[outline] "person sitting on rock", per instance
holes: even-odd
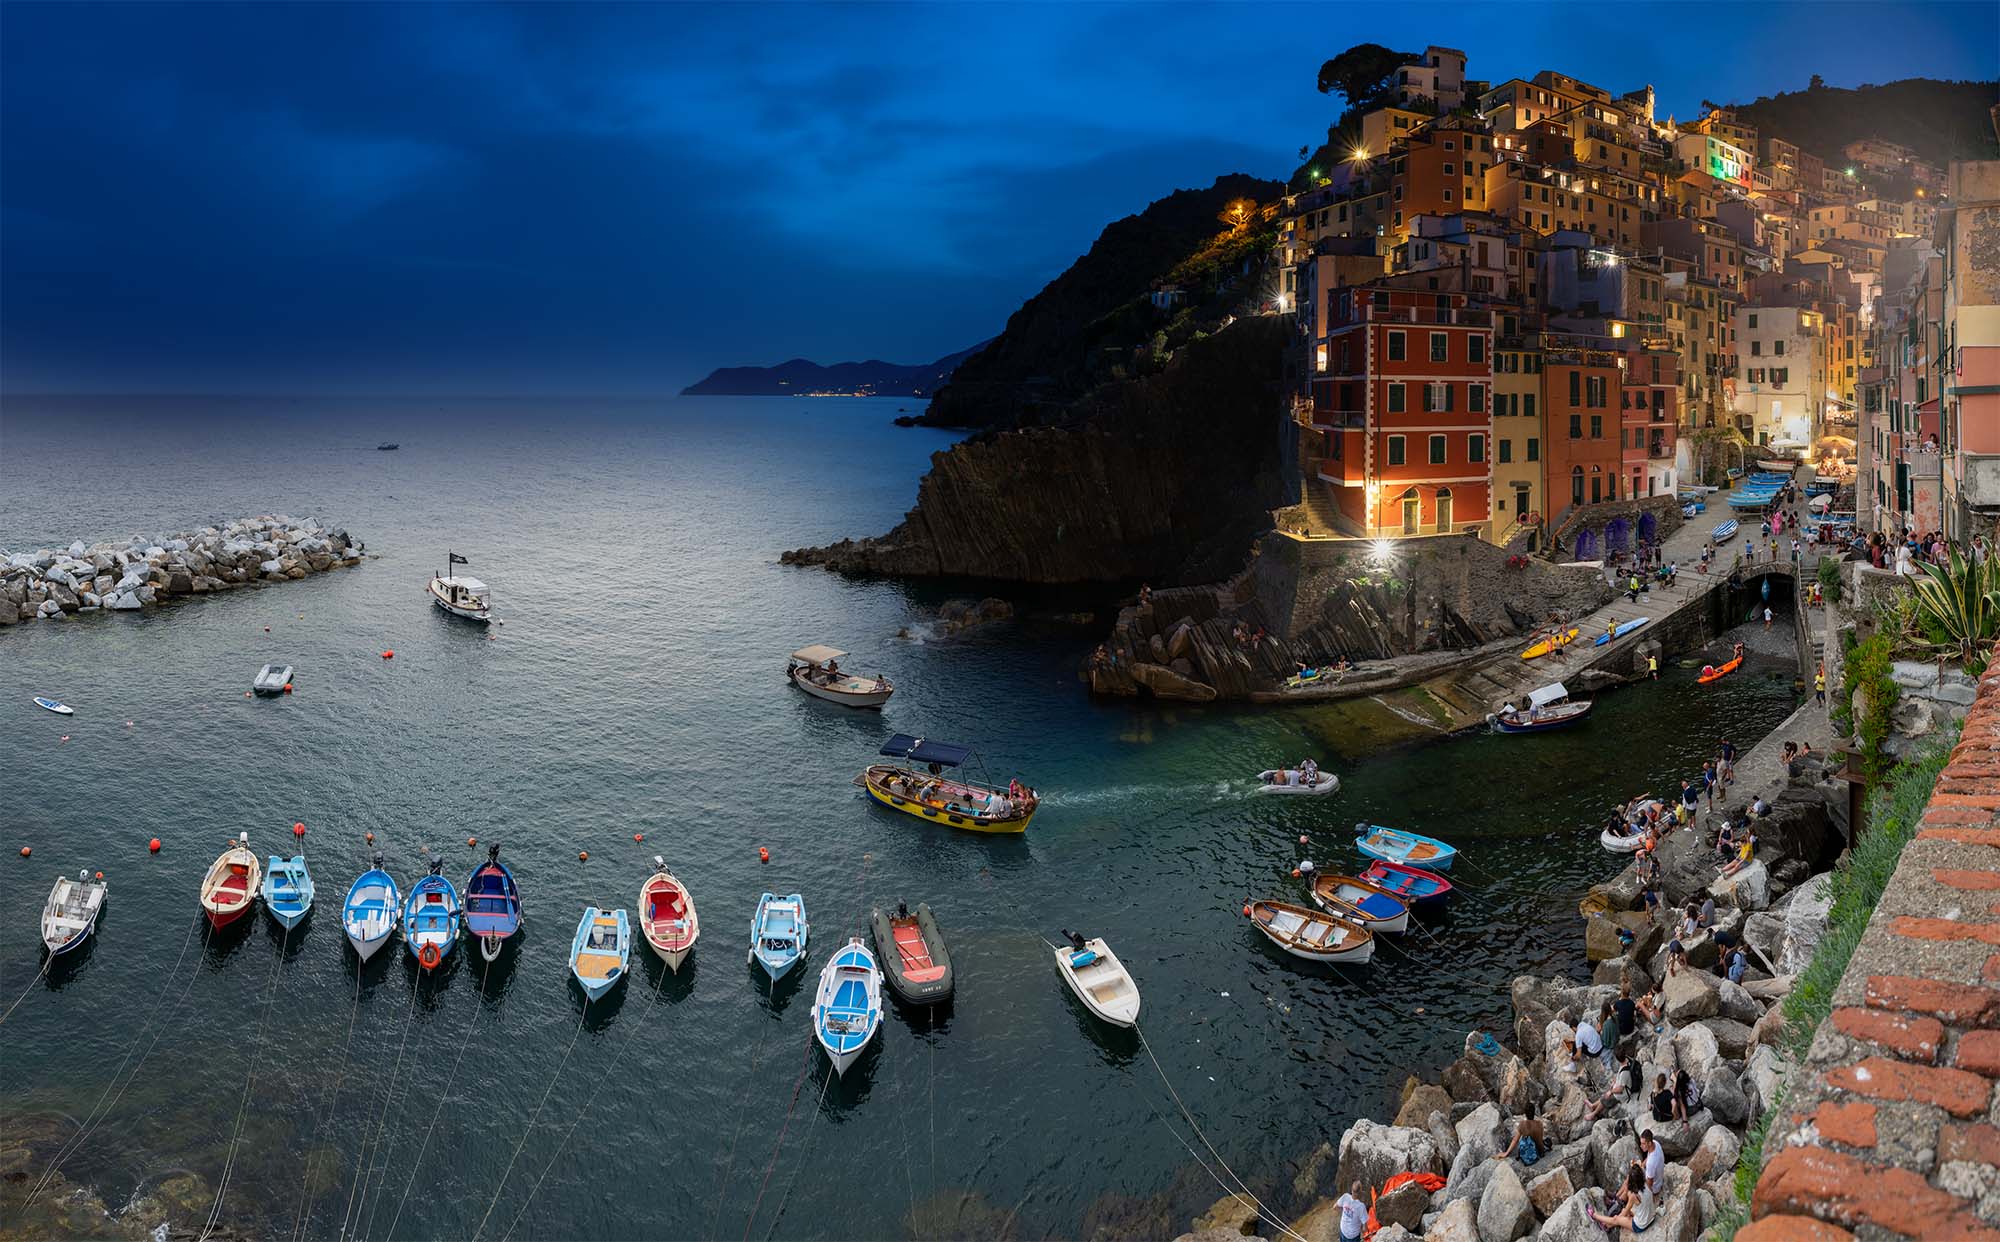
[[[1674,1106],[1676,1120],[1687,1121],[1699,1108],[1699,1091],[1687,1069],[1681,1068],[1676,1073],[1674,1084],[1675,1101]]]
[[[1675,1119],[1676,1095],[1670,1085],[1666,1072],[1662,1071],[1656,1074],[1653,1094],[1651,1098],[1650,1113],[1654,1122],[1663,1124]]]
[[[1505,1149],[1496,1153],[1492,1158],[1497,1161],[1517,1156],[1524,1166],[1533,1166],[1550,1146],[1547,1136],[1545,1123],[1537,1117],[1535,1106],[1530,1102],[1524,1105],[1523,1115],[1515,1124],[1511,1140]]]
[[[1747,970],[1747,956],[1741,947],[1733,947],[1724,960],[1725,974],[1729,981],[1740,985]]]
[[[1620,1048],[1616,1054],[1614,1072],[1610,1086],[1606,1093],[1595,1101],[1585,1115],[1584,1122],[1586,1126],[1594,1122],[1617,1102],[1639,1099],[1643,1085],[1642,1072],[1638,1062],[1626,1048]]]
[[[1652,1024],[1655,1034],[1663,1032],[1666,1025],[1665,1007],[1660,987],[1656,985],[1637,1001],[1638,1013]]]
[[[1624,1183],[1618,1194],[1606,1202],[1607,1212],[1586,1208],[1587,1215],[1597,1224],[1608,1231],[1625,1228],[1637,1233],[1647,1229],[1653,1221],[1655,1210],[1654,1197],[1641,1164],[1634,1162],[1628,1172]]]
[[[1721,869],[1720,875],[1725,877],[1732,876],[1748,867],[1754,856],[1756,835],[1748,832],[1736,849],[1736,857]]]

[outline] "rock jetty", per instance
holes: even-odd
[[[0,626],[37,619],[58,619],[78,612],[143,610],[171,597],[217,593],[260,582],[295,580],[340,566],[357,564],[365,547],[344,530],[279,515],[263,515],[160,539],[141,537],[86,545],[81,539],[65,547],[15,553],[0,552]]]

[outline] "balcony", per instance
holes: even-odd
[[[1314,410],[1312,414],[1312,425],[1316,430],[1329,431],[1364,428],[1366,424],[1366,411],[1356,410]]]
[[[1676,456],[1676,449],[1674,445],[1669,443],[1663,438],[1655,438],[1648,444],[1648,456],[1655,459],[1670,459]]]
[[[1337,320],[1337,324],[1361,322],[1400,323],[1428,325],[1492,326],[1492,312],[1485,309],[1424,307],[1376,307],[1372,302],[1355,307],[1353,318]]]

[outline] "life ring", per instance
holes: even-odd
[[[442,957],[441,949],[434,943],[426,943],[419,949],[418,960],[425,969],[435,969],[440,962]]]
[[[1531,526],[1537,526],[1541,525],[1542,520],[1539,512],[1531,511],[1520,519],[1520,524]]]

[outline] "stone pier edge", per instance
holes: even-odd
[[[1749,1220],[1735,1235],[1739,1242],[1912,1238],[2000,1242],[2000,964],[2000,669],[1981,676],[1975,701],[1920,810],[1898,835],[1909,837],[1819,1022],[1764,1124],[1761,1164],[1750,1195]],[[1877,822],[1863,833],[1896,831],[1890,823]],[[1837,913],[1824,946],[1838,943]]]

